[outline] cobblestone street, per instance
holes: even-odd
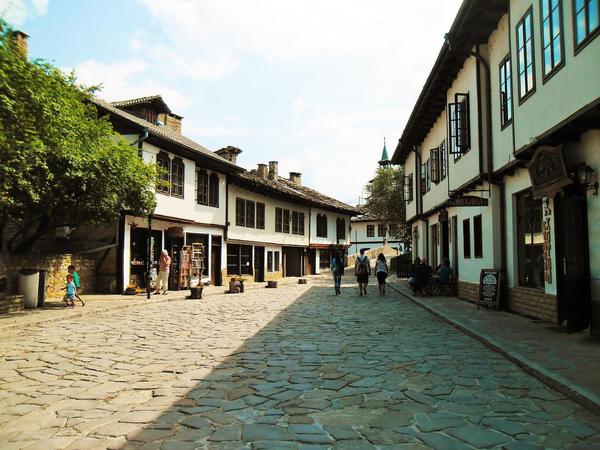
[[[600,420],[590,412],[548,388],[499,355],[392,291],[380,298],[372,285],[368,297],[358,297],[354,288],[347,284],[336,298],[328,279],[276,289],[259,289],[238,295],[218,294],[199,301],[171,301],[89,315],[4,332],[0,340],[0,448],[79,448],[236,449],[240,448],[303,449],[321,448],[362,449],[385,448],[419,448],[600,449]]]

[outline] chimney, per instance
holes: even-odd
[[[278,175],[278,162],[276,161],[270,161],[269,164],[269,170],[268,175],[269,179],[274,180],[276,180]]]
[[[21,31],[16,30],[12,32],[12,36],[15,41],[17,45],[17,46],[26,58],[28,58],[28,35]]]
[[[159,119],[163,124],[165,126],[180,134],[181,134],[181,129],[182,117],[177,115],[163,113],[165,114],[159,114]]]
[[[267,178],[268,171],[267,166],[268,168],[267,164],[265,164],[259,163],[257,172],[260,177],[263,178]]]
[[[299,185],[303,184],[301,182],[301,173],[299,172],[290,172],[289,180],[294,183]]]
[[[236,164],[237,158],[237,156],[243,151],[238,148],[232,146],[228,146],[213,152],[227,160],[228,160],[234,164]]]

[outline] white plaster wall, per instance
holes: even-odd
[[[230,223],[228,230],[228,240],[233,240],[249,242],[255,242],[296,246],[309,246],[309,208],[305,206],[282,201],[258,194],[243,188],[233,185],[229,185],[229,214],[228,219]],[[237,197],[258,202],[265,203],[265,230],[253,228],[241,227],[235,224],[236,202]],[[290,233],[285,233],[275,232],[275,208],[277,207],[305,213],[305,235],[299,235],[291,234],[291,223],[290,226]]]
[[[226,182],[226,176],[219,173],[219,207],[217,208],[197,204],[195,197],[196,183],[195,171],[196,169],[196,163],[188,159],[182,158],[185,167],[184,184],[184,198],[180,198],[160,193],[156,193],[157,203],[155,214],[195,221],[207,224],[225,224]],[[143,159],[147,162],[156,162],[156,156],[161,149],[153,145],[143,142]],[[164,151],[172,156],[174,155]]]
[[[513,89],[515,93],[515,129],[517,150],[529,143],[531,138],[539,136],[577,111],[600,97],[600,84],[598,77],[600,54],[600,39],[596,38],[575,56],[574,51],[573,14],[571,1],[563,1],[563,27],[565,66],[544,84],[542,80],[542,45],[540,17],[540,2],[528,0],[512,0],[511,5],[511,34],[514,66],[513,71]],[[531,4],[533,8],[533,19],[536,92],[522,104],[518,106],[517,79],[518,74],[515,29],[517,23]]]

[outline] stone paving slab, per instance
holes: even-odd
[[[551,387],[563,393],[600,416],[600,338],[590,335],[587,331],[570,335],[562,328],[546,323],[503,311],[497,311],[484,308],[477,309],[474,304],[453,297],[435,296],[412,296],[404,280],[391,279],[390,286],[409,299],[456,327],[496,350]],[[459,385],[464,383],[455,380]]]
[[[392,291],[385,298],[373,294],[360,298],[350,278],[345,279],[341,296],[335,296],[329,279],[314,280],[308,285],[291,285],[281,289],[258,289],[239,296],[217,294],[209,302],[179,301],[146,304],[143,308],[115,309],[54,322],[38,323],[0,334],[0,448],[229,449],[295,449],[478,448],[507,448],[592,449],[600,444],[600,419],[560,393],[552,390],[497,353]],[[324,389],[325,381],[345,381],[338,389]]]

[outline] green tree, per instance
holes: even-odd
[[[366,187],[367,197],[367,201],[365,206],[369,214],[385,222],[390,231],[390,235],[397,239],[406,241],[410,238],[405,234],[405,213],[404,192],[404,173],[403,168],[390,166],[378,167],[375,177]]]
[[[116,134],[107,119],[98,117],[96,109],[89,100],[96,89],[78,85],[74,74],[67,75],[43,60],[29,61],[15,42],[12,31],[5,23],[0,23],[0,237],[9,223],[11,232],[0,246],[10,252],[28,251],[38,239],[59,226],[75,227],[88,224],[105,224],[114,222],[123,207],[137,215],[146,216],[155,206],[154,186],[158,175],[155,166],[146,164],[123,138]]]

